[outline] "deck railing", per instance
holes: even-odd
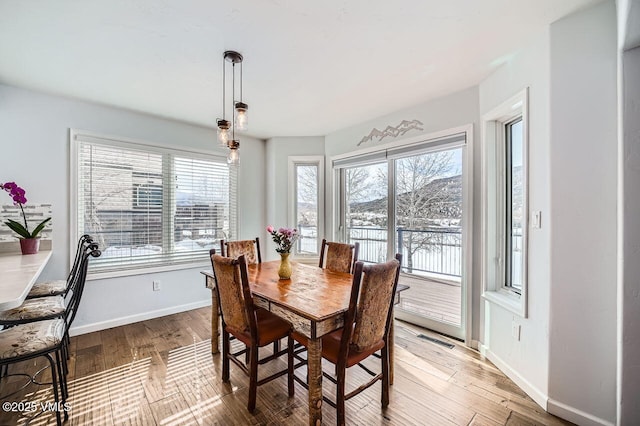
[[[396,228],[397,251],[403,254],[403,272],[411,273],[419,275],[436,274],[454,277],[461,277],[462,234],[459,229],[433,229],[421,230],[401,228]],[[387,258],[387,228],[357,227],[348,227],[349,242],[360,242],[360,252],[359,259],[368,262],[381,262]]]

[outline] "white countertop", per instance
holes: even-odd
[[[19,306],[23,303],[31,288],[48,262],[52,254],[51,250],[41,250],[39,253],[30,255],[14,254],[6,254],[0,255],[0,310],[8,310]]]

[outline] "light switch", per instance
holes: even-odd
[[[532,211],[532,228],[541,228],[541,211]]]

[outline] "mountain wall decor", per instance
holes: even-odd
[[[357,145],[359,146],[364,143],[371,141],[375,138],[379,141],[389,136],[394,137],[402,136],[411,130],[424,130],[421,126],[424,124],[418,120],[402,120],[400,124],[394,127],[388,126],[382,131],[378,130],[378,129],[374,127],[368,135],[363,137]]]

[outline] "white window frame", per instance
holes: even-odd
[[[529,137],[528,88],[526,88],[482,116],[482,261],[483,298],[508,310],[524,318],[527,318],[528,276],[528,155]],[[523,120],[523,177],[522,258],[522,287],[520,293],[505,285],[506,254],[506,161],[505,156],[506,142],[505,125],[519,117]]]
[[[150,151],[160,151],[165,150],[177,155],[183,154],[193,156],[194,154],[213,159],[218,160],[222,163],[226,163],[226,156],[210,151],[171,145],[160,144],[142,140],[102,134],[85,130],[69,129],[70,149],[70,195],[69,200],[70,222],[70,252],[74,252],[79,238],[78,229],[78,199],[79,141],[94,139],[105,145],[129,147],[148,147]],[[210,266],[210,259],[185,263],[179,263],[163,266],[143,266],[139,268],[93,272],[89,271],[86,279],[91,280],[139,275],[153,273],[204,267]],[[234,238],[237,234],[237,194],[231,193],[229,199],[229,206],[230,238]],[[237,191],[237,167],[229,167],[229,174],[230,186]]]
[[[301,259],[315,259],[319,258],[320,245],[324,236],[324,216],[325,210],[324,199],[325,195],[324,184],[324,156],[317,155],[315,156],[288,156],[288,215],[287,222],[289,227],[296,227],[297,217],[297,189],[296,166],[301,165],[310,165],[317,166],[318,170],[318,184],[317,182],[318,194],[317,196],[318,202],[317,254],[301,254],[294,252],[295,257]]]

